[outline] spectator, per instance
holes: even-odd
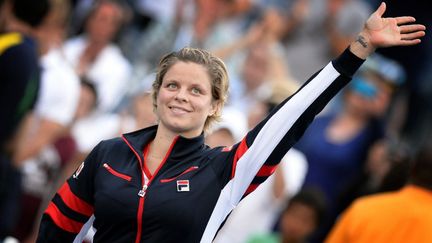
[[[323,221],[326,210],[326,205],[323,194],[318,190],[308,188],[310,189],[304,189],[292,197],[283,211],[281,216],[280,227],[280,233],[275,233],[263,235],[258,235],[248,240],[247,243],[298,243],[307,242],[307,239]]]
[[[134,65],[134,79],[141,80],[147,76],[149,72],[153,71],[157,62],[164,53],[179,49],[185,46],[199,47],[207,49],[213,52],[233,42],[242,36],[244,29],[244,19],[242,15],[249,7],[249,0],[237,0],[233,1],[221,0],[181,0],[175,2],[175,10],[169,19],[162,21],[156,20],[150,24],[146,30],[139,34],[126,35],[122,43],[123,48]]]
[[[407,181],[408,175],[407,150],[403,148],[403,146],[387,138],[384,138],[374,143],[368,151],[363,170],[356,179],[355,177],[350,184],[340,195],[337,203],[338,207],[338,212],[344,211],[356,198],[372,194],[379,192],[394,191],[403,187]]]
[[[432,237],[432,148],[429,143],[421,149],[413,161],[410,177],[410,182],[406,184],[403,188],[395,192],[382,193],[357,199],[343,214],[335,226],[326,240],[326,243],[351,242],[375,242],[379,243],[384,242],[411,242],[422,243],[431,242]]]
[[[247,124],[247,120],[245,116],[242,112],[230,107],[225,107],[222,112],[222,118],[218,123],[211,127],[211,131],[209,133],[206,137],[206,144],[213,148],[219,146],[224,146],[228,147],[238,142],[242,139],[248,128]]]
[[[16,216],[18,213],[18,203],[21,185],[21,179],[19,171],[11,161],[11,156],[14,148],[13,141],[19,125],[29,110],[31,110],[35,104],[39,88],[40,70],[38,62],[38,49],[37,44],[34,38],[34,30],[43,20],[49,10],[49,3],[45,0],[38,1],[26,0],[0,0],[0,79],[1,83],[0,94],[0,105],[2,108],[0,122],[0,234],[0,242],[5,236],[10,234],[16,222]]]
[[[77,143],[78,151],[81,155],[73,161],[78,164],[90,151],[93,146],[100,140],[117,136],[120,131],[118,124],[119,124],[119,116],[116,114],[106,113],[102,112],[97,109],[97,99],[99,95],[95,86],[90,82],[84,79],[81,83],[81,89],[79,101],[79,106],[75,115],[75,122],[71,129],[72,135]]]
[[[287,17],[285,39],[285,43],[288,66],[291,68],[293,77],[297,80],[303,80],[311,71],[323,65],[328,58],[338,55],[345,45],[354,39],[355,35],[362,28],[363,24],[371,10],[361,1],[355,0],[330,0],[326,1],[316,0],[294,0]],[[308,65],[303,64],[308,63]]]
[[[232,86],[229,99],[229,105],[237,109],[248,113],[256,101],[268,99],[271,95],[271,84],[269,78],[268,80],[269,75],[271,55],[269,51],[269,46],[265,43],[259,43],[250,47],[247,52],[246,57],[239,75],[239,77],[233,77],[232,82]]]
[[[6,143],[11,137],[17,126],[28,110],[32,108],[36,100],[39,83],[38,48],[34,38],[34,28],[40,24],[47,13],[49,9],[49,3],[45,1],[36,4],[31,1],[21,0],[2,0],[0,3],[0,9],[1,13],[0,22],[1,45],[0,50],[0,64],[1,78],[3,86],[0,95],[0,100],[2,108],[2,117],[0,121],[0,144],[3,152],[5,148]],[[18,73],[16,67],[21,67]]]
[[[69,134],[69,130],[78,101],[79,87],[79,81],[78,77],[70,65],[63,57],[61,48],[64,32],[66,28],[69,10],[68,2],[63,0],[50,0],[51,9],[40,25],[35,30],[35,35],[39,44],[39,51],[41,55],[40,64],[42,68],[41,77],[41,88],[35,108],[26,118],[16,142],[13,158],[15,163],[19,166],[23,176],[22,185],[23,193],[21,203],[21,214],[15,216],[20,222],[14,231],[13,236],[22,241],[28,237],[34,227],[34,223],[37,218],[40,205],[47,194],[52,189],[53,183],[58,175],[61,168],[70,158],[75,151],[75,144]]]
[[[62,0],[51,0],[52,7],[50,12],[39,27],[35,31],[39,46],[39,52],[41,53],[40,64],[42,68],[41,85],[40,94],[37,101],[35,111],[30,114],[22,130],[21,135],[18,139],[14,156],[14,161],[20,164],[24,161],[37,155],[44,147],[53,143],[57,139],[65,134],[72,121],[78,103],[79,89],[79,81],[78,77],[63,55],[62,48],[62,42],[68,19],[69,7],[66,1]]]
[[[73,66],[80,77],[84,77],[94,84],[98,92],[98,109],[104,112],[111,112],[115,110],[126,93],[131,72],[131,67],[129,62],[123,55],[117,45],[112,42],[119,29],[125,21],[125,11],[120,2],[107,0],[102,1],[97,1],[90,12],[86,21],[84,34],[66,41],[64,48],[66,57]]]

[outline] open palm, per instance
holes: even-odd
[[[420,24],[410,24],[415,22],[415,18],[406,16],[402,17],[388,18],[383,18],[382,16],[386,9],[386,4],[382,3],[376,11],[371,15],[367,21],[365,26],[365,30],[369,36],[370,43],[375,47],[403,46],[412,45],[420,43],[420,39],[419,38],[425,35],[425,26]]]

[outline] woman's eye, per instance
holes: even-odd
[[[192,88],[192,93],[195,94],[201,94],[201,90],[198,88]]]
[[[177,84],[173,83],[169,83],[169,85],[168,83],[166,87],[170,89],[174,89],[177,88]]]

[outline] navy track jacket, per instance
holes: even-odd
[[[231,147],[220,147],[212,149],[205,145],[203,135],[190,139],[179,136],[174,139],[169,150],[159,168],[151,175],[143,162],[146,148],[156,134],[157,126],[147,128],[99,143],[75,173],[59,190],[50,203],[43,216],[37,242],[79,242],[87,228],[92,224],[96,230],[94,242],[186,242],[211,242],[222,224],[228,215],[242,199],[274,172],[276,166],[286,153],[301,136],[313,119],[339,90],[348,83],[354,73],[363,62],[347,49],[342,55],[310,78],[302,88],[279,105],[270,115],[247,134],[242,141]]]

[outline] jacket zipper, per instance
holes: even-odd
[[[165,183],[170,182],[185,174],[198,169],[200,167],[196,166],[191,166],[191,167],[184,171],[180,174],[174,177],[166,179],[161,179],[160,181],[161,183]]]
[[[142,189],[140,191],[139,189],[138,196],[140,196],[142,198],[144,198],[146,191],[151,180],[151,177],[149,180],[148,178],[145,174],[145,169],[144,171],[145,166],[144,163],[146,159],[148,151],[149,145],[146,145],[145,149],[144,150],[143,156],[144,160],[142,164],[140,162],[140,167],[142,175],[143,181],[142,185]],[[152,177],[151,175],[148,176]]]
[[[122,137],[123,139],[136,156],[139,162],[140,169],[142,173],[142,188],[138,191],[139,201],[137,216],[137,233],[135,243],[139,243],[141,238],[142,232],[142,221],[144,206],[145,197],[146,191],[151,183],[153,178],[154,178],[165,163],[171,152],[179,136],[176,136],[170,146],[166,154],[164,159],[154,173],[150,179],[149,179],[145,176],[144,167],[144,162],[139,155],[123,135]],[[148,149],[148,145],[147,144],[146,149]]]

